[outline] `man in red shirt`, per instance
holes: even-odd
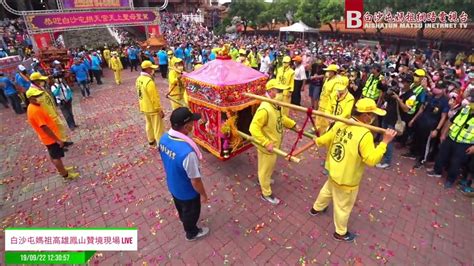
[[[60,175],[66,179],[74,179],[78,177],[79,173],[73,171],[74,167],[64,167],[64,165],[61,158],[64,157],[64,142],[59,137],[59,133],[57,125],[44,109],[41,106],[37,98],[44,92],[36,88],[31,88],[25,93],[30,103],[27,109],[27,117],[29,122],[41,141],[47,148],[53,164],[54,164]]]

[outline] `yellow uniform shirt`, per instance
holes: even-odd
[[[290,87],[290,90],[288,91],[292,92],[294,89],[294,70],[290,67],[286,68],[283,66],[282,66],[278,68],[276,74],[276,78],[279,83],[286,85]]]
[[[109,60],[111,57],[111,51],[109,49],[105,49],[103,52],[104,59],[107,61],[109,61]]]
[[[331,106],[331,114],[343,118],[347,118],[347,119],[351,117],[352,111],[354,104],[355,100],[352,94],[348,92],[344,97],[343,99],[337,99],[337,96],[335,96]]]
[[[115,71],[118,71],[123,69],[123,68],[120,58],[116,57],[112,57],[111,59],[110,57],[110,68]]]
[[[161,106],[160,97],[155,86],[154,80],[146,73],[142,72],[140,76],[136,79],[136,87],[138,95],[139,101],[139,108],[141,112],[148,113],[154,113],[158,112],[162,110]]]
[[[467,62],[472,65],[474,64],[474,53],[472,54],[468,57],[468,58]]]
[[[237,49],[233,48],[230,51],[229,55],[231,56],[232,60],[236,61],[238,59],[239,55],[239,53]]]
[[[236,61],[248,67],[250,67],[250,63],[248,59],[247,58],[243,59],[242,60],[239,56]]]
[[[175,56],[170,56],[172,57],[168,57],[168,70],[171,71],[171,68],[174,67],[175,64],[177,59]]]
[[[169,83],[169,96],[175,100],[180,101],[183,99],[183,95],[185,90],[183,82],[181,80],[181,73],[180,73],[173,69],[171,69],[169,73],[168,79]]]
[[[258,65],[261,60],[261,55],[259,53],[255,53],[255,55],[252,51],[248,56],[248,61],[249,59],[250,65],[253,69],[254,68],[258,67]]]
[[[366,166],[364,165],[373,166],[380,162],[386,150],[387,145],[382,142],[375,147],[372,133],[366,128],[358,126],[351,126],[337,121],[334,126],[327,132],[316,140],[317,146],[326,146],[328,149],[327,165],[331,181],[343,189],[354,189],[359,185]]]
[[[320,97],[319,108],[319,110],[327,113],[331,112],[331,103],[334,101],[332,100],[335,96],[335,92],[334,85],[341,81],[340,80],[337,75],[330,79],[327,79],[324,81]]]
[[[280,148],[281,143],[283,135],[283,127],[289,128],[293,128],[295,126],[296,122],[286,116],[282,115],[281,109],[277,106],[267,102],[262,102],[256,112],[253,118],[249,129],[252,136],[261,144],[266,147],[269,143],[273,143],[274,148]],[[270,154],[265,148],[259,146],[258,149],[262,152]]]

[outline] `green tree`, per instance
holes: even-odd
[[[326,23],[330,22],[334,19],[340,19],[340,17],[344,15],[344,10],[343,3],[339,0],[322,0],[319,4],[319,11],[320,19],[321,23]]]
[[[306,24],[312,27],[316,27],[319,25],[320,21],[320,16],[319,12],[317,12],[319,9],[320,0],[300,0],[299,3],[298,8],[295,14],[295,19],[300,20]]]
[[[299,2],[302,0],[274,0],[272,4],[270,6],[271,13],[276,22],[284,22],[288,25],[295,21],[295,14],[298,10]],[[292,18],[293,17],[291,21],[287,18],[287,14],[291,14]]]
[[[231,17],[238,16],[242,19],[244,27],[244,33],[245,33],[249,24],[256,25],[260,19],[258,19],[260,14],[265,11],[266,7],[266,3],[262,0],[232,0],[230,5],[229,16]]]

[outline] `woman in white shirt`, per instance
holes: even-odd
[[[302,60],[301,56],[295,56],[293,59],[295,65],[294,84],[294,89],[292,93],[291,99],[291,103],[297,105],[301,105],[301,92],[304,91],[304,88],[307,77],[306,76],[306,71],[304,65],[302,64]]]
[[[271,60],[269,54],[269,50],[267,49],[266,48],[265,53],[261,60],[260,72],[270,75],[269,70],[270,72]]]

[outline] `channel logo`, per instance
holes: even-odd
[[[346,28],[349,29],[359,29],[363,28],[363,21],[362,16],[364,8],[363,7],[363,0],[346,0],[345,3],[345,20]]]

